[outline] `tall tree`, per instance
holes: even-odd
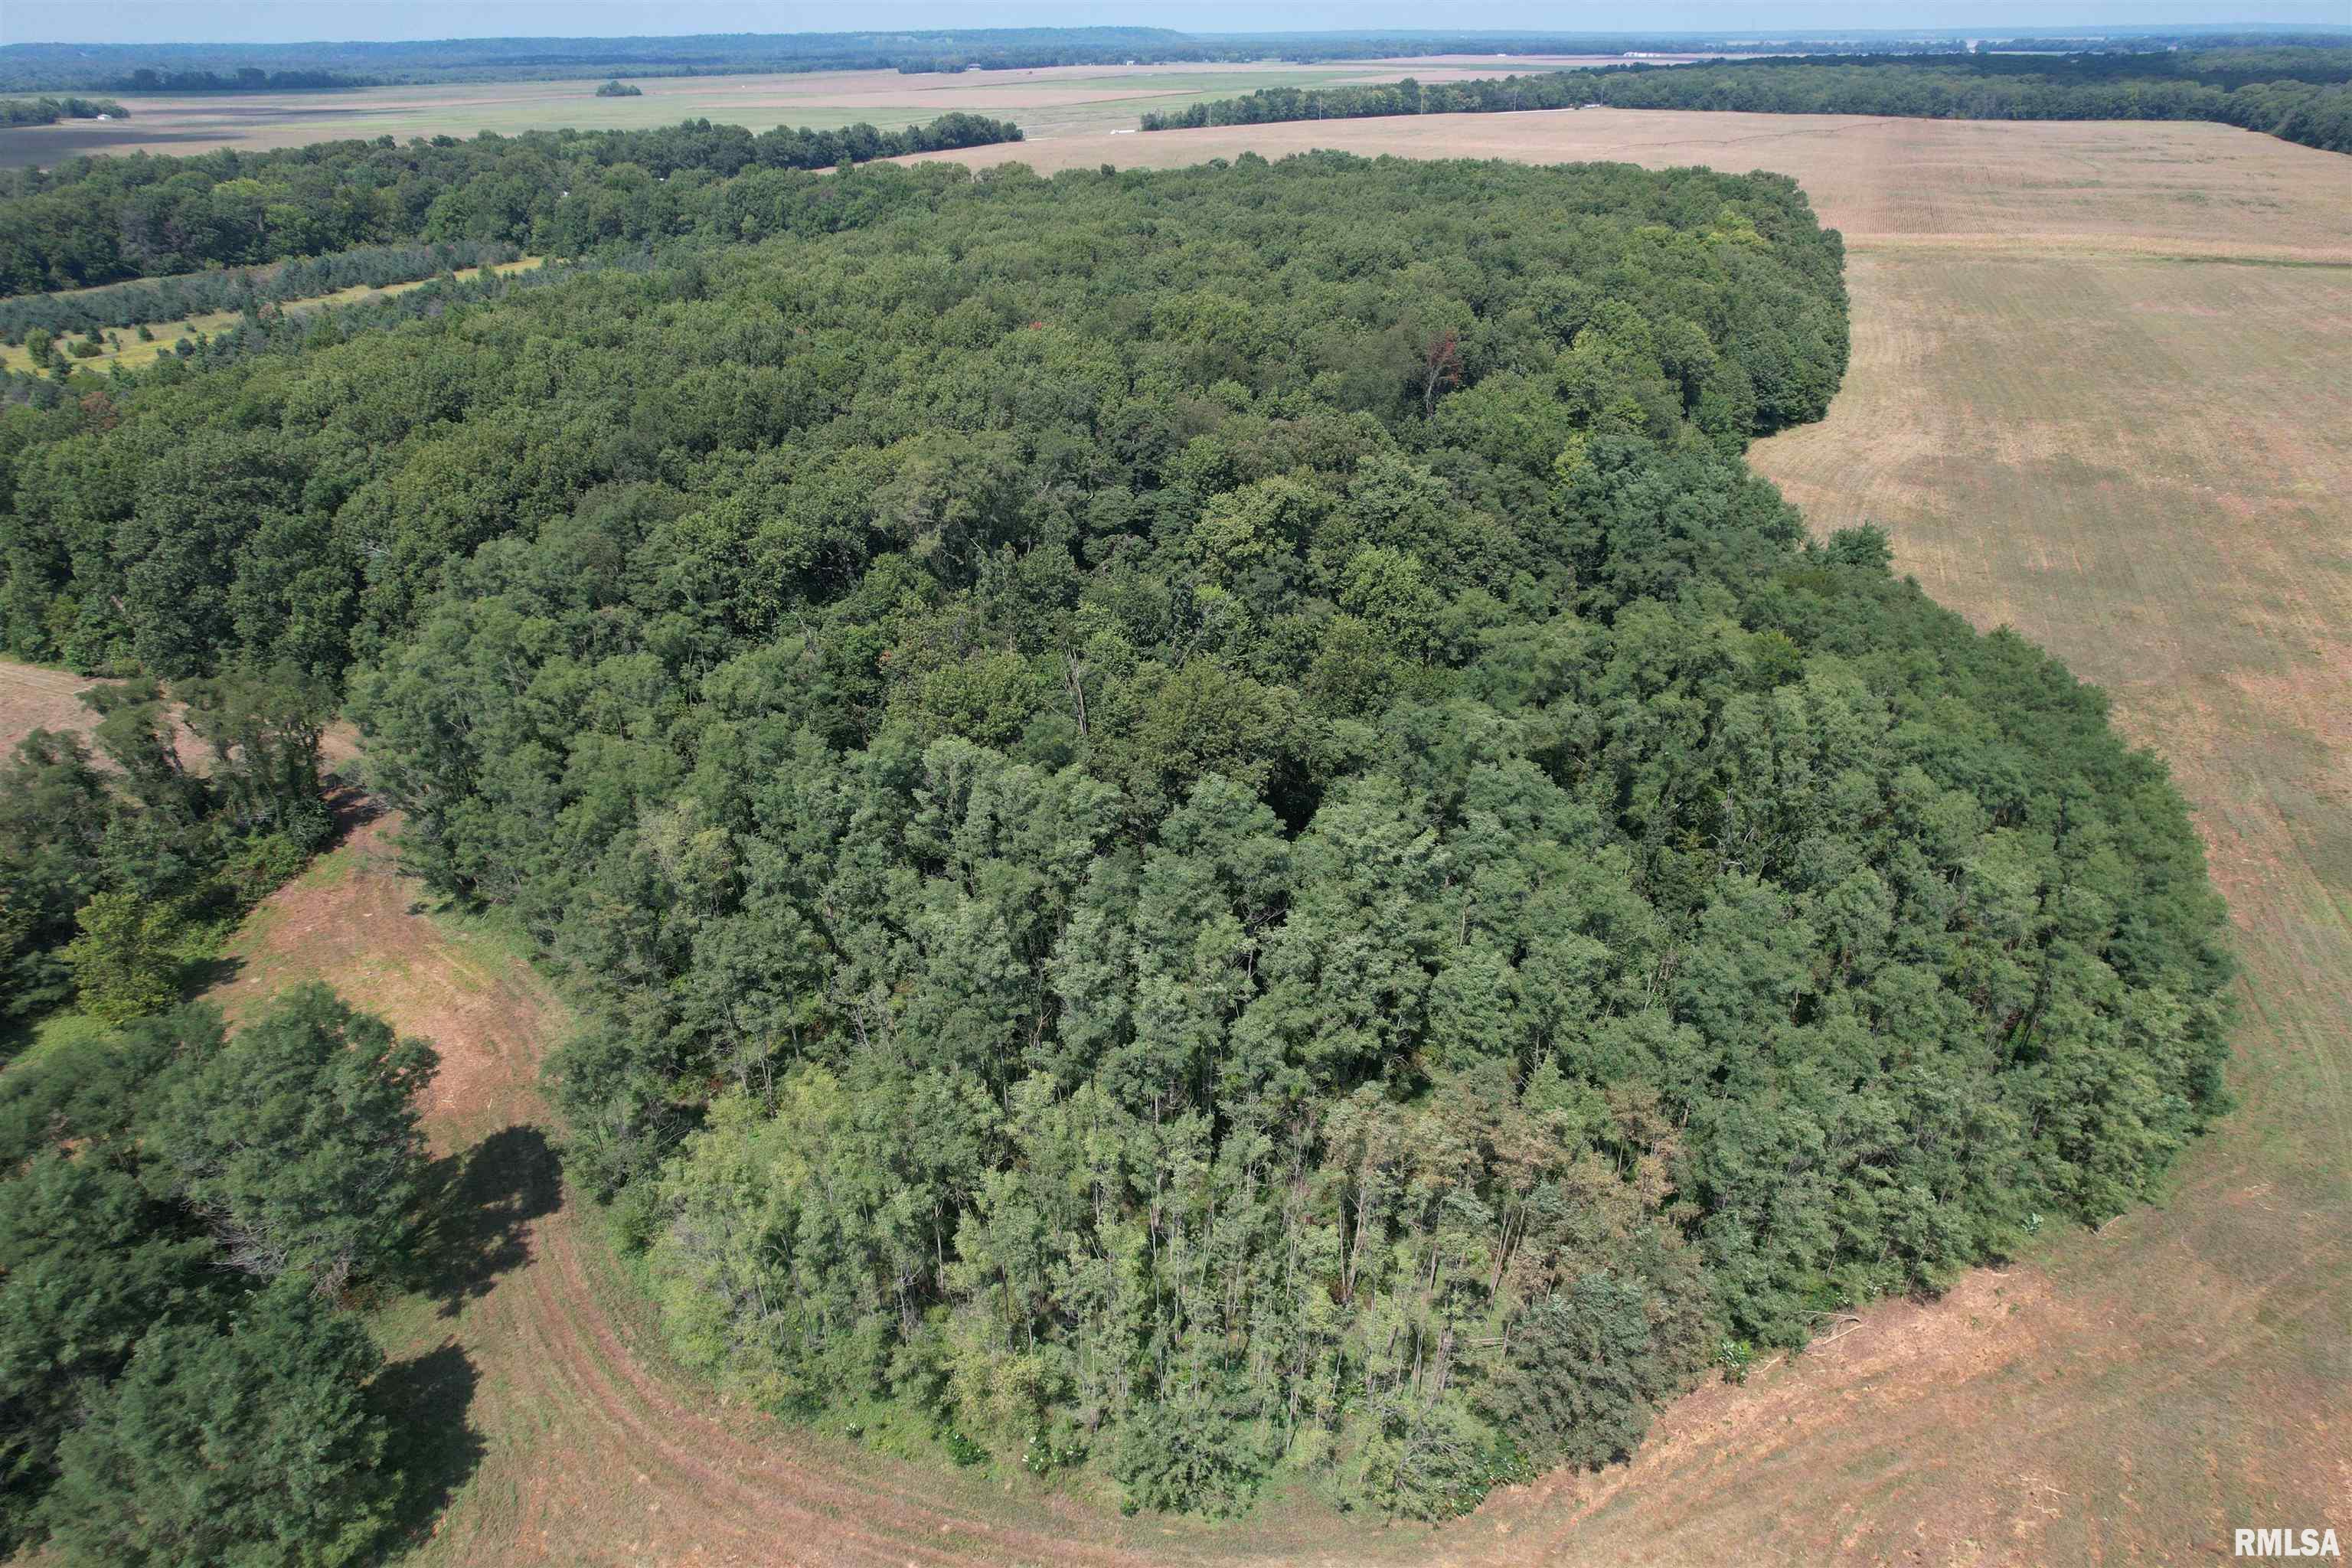
[[[393,1263],[411,1229],[425,1158],[417,1100],[438,1060],[422,1041],[399,1039],[383,1021],[351,1008],[324,985],[311,984],[283,994],[253,1022],[226,1034],[216,1013],[200,1006],[181,1014],[182,1066],[152,1107],[148,1124],[175,1192],[212,1224],[236,1265],[268,1278],[299,1272],[329,1294],[352,1276]]]

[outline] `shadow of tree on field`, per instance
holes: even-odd
[[[342,846],[359,828],[383,816],[387,808],[380,799],[341,774],[331,773],[325,776],[326,790],[323,800],[330,816],[331,834],[316,853],[322,855]]]
[[[451,1342],[409,1360],[389,1363],[378,1376],[371,1393],[393,1428],[385,1463],[401,1476],[401,1496],[390,1527],[398,1537],[422,1538],[478,1467],[487,1448],[482,1436],[467,1417],[480,1378],[468,1354]]]
[[[184,963],[179,971],[178,984],[183,1001],[201,998],[236,980],[246,966],[246,960],[240,955],[217,953],[204,956]]]
[[[560,1164],[555,1152],[539,1127],[515,1124],[492,1134],[466,1152],[435,1162],[426,1175],[425,1210],[431,1217],[414,1254],[415,1288],[440,1300],[439,1316],[455,1317],[467,1300],[484,1295],[499,1276],[528,1260],[531,1222],[554,1212],[562,1203]]]

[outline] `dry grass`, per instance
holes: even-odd
[[[2239,927],[2248,972],[2234,1083],[2245,1103],[2187,1163],[2173,1203],[2053,1241],[2026,1265],[1972,1275],[1941,1301],[1875,1307],[1831,1345],[1679,1402],[1631,1466],[1521,1488],[1446,1531],[1378,1530],[1293,1503],[1235,1530],[1134,1520],[864,1455],[711,1403],[667,1369],[630,1288],[576,1205],[534,1213],[532,1130],[544,1124],[533,1067],[562,1014],[493,931],[418,912],[372,825],[256,919],[231,1000],[319,973],[442,1048],[435,1139],[454,1158],[475,1147],[495,1245],[467,1288],[393,1313],[384,1331],[404,1366],[445,1369],[419,1407],[448,1412],[455,1501],[414,1555],[429,1563],[1437,1563],[1442,1564],[1782,1563],[2137,1563],[2226,1558],[2232,1527],[2352,1522],[2352,742],[2344,709],[2352,614],[2352,438],[2341,368],[2352,360],[2352,251],[2342,219],[2349,163],[2252,135],[2208,126],[1990,126],[1591,112],[1080,139],[1051,151],[1063,163],[1171,161],[1304,146],[1773,167],[1797,175],[1853,247],[1855,365],[1828,422],[1763,444],[1755,459],[1826,528],[1865,518],[1891,528],[1903,566],[1980,624],[2014,623],[2114,691],[2119,722],[2168,757],[2194,804]]]
[[[101,335],[107,345],[97,356],[68,359],[75,367],[97,370],[117,363],[134,369],[152,363],[184,341],[215,334],[231,329],[242,319],[239,311],[220,310],[149,326],[153,341],[140,341],[136,327],[109,329]],[[379,286],[359,285],[324,295],[281,302],[279,310],[296,317],[326,307],[346,305],[422,288],[432,279]],[[30,373],[35,367],[25,345],[0,343],[0,369]],[[538,267],[543,258],[528,257],[489,268],[503,276]],[[457,269],[459,279],[469,279],[480,274],[482,268]],[[59,340],[57,352],[63,354],[65,340]]]
[[[0,660],[0,764],[14,754],[18,743],[36,728],[63,732],[87,731],[95,717],[80,699],[80,693],[98,682],[71,672]]]

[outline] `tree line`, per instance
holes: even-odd
[[[1459,81],[1314,89],[1270,88],[1235,98],[1145,113],[1141,129],[1152,131],[1310,120],[1606,107],[1780,113],[1837,113],[1990,120],[2203,120],[2235,125],[2329,151],[2352,152],[2352,88],[2346,85],[2352,48],[2215,51],[2211,58],[2105,54],[2062,57],[1802,58],[1661,67],[1633,66]],[[2276,79],[2248,79],[2253,69],[2275,70]]]
[[[312,68],[266,69],[249,66],[225,72],[204,69],[161,69],[143,66],[101,84],[111,90],[152,94],[250,93],[351,89],[383,85],[379,79]]]
[[[1952,29],[1846,30],[1831,37],[1759,38],[1752,34],[1362,29],[1322,31],[1196,32],[1128,26],[892,30],[824,33],[692,35],[660,37],[536,37],[270,44],[16,44],[0,46],[0,90],[104,88],[142,69],[164,77],[191,73],[233,79],[248,71],[364,77],[389,83],[897,69],[903,72],[1278,59],[1297,63],[1437,55],[1761,55],[1788,52],[1906,55],[1966,55],[1973,45],[2046,52],[2084,47],[2145,55],[2228,47],[2343,46],[2343,29],[2222,26],[2103,27],[2095,37],[2044,28],[2005,39],[1974,39]]]
[[[0,1551],[47,1545],[66,1562],[95,1564],[341,1563],[372,1555],[421,1493],[398,1468],[415,1444],[407,1395],[393,1382],[355,1305],[369,1292],[430,1281],[432,1205],[415,1098],[436,1065],[433,1053],[314,985],[284,992],[233,1033],[211,1006],[178,1005],[221,931],[307,860],[331,831],[317,766],[324,689],[291,672],[242,670],[160,685],[148,677],[92,689],[96,752],[77,734],[34,731],[0,772],[0,1012],[15,1042],[37,1020],[66,1029],[0,1071]]]
[[[53,124],[67,119],[129,118],[129,110],[117,101],[72,96],[58,97],[46,96],[32,100],[0,99],[0,128]]]
[[[1660,1400],[1876,1294],[1930,1288],[2053,1223],[2102,1218],[2154,1194],[2172,1156],[2224,1104],[2224,923],[2179,796],[2062,667],[2010,633],[1980,636],[1890,574],[1885,539],[1864,529],[1821,543],[1739,458],[1749,437],[1824,412],[1848,354],[1841,244],[1780,176],[1363,160],[1330,153],[1156,173],[876,167],[825,180],[763,171],[762,245],[684,243],[355,332],[123,375],[98,408],[67,386],[0,414],[0,616],[19,654],[203,679],[225,660],[339,681],[416,869],[437,890],[509,910],[576,997],[586,1023],[551,1065],[572,1180],[610,1204],[685,1361],[756,1403],[959,1461],[1104,1475],[1133,1508],[1234,1510],[1294,1479],[1345,1505],[1438,1518],[1534,1469],[1628,1453]]]
[[[142,155],[68,159],[54,169],[0,172],[0,292],[26,293],[269,262],[415,241],[521,244],[567,254],[628,221],[615,215],[634,207],[674,210],[693,204],[708,185],[750,172],[808,171],[932,150],[1020,141],[1017,125],[961,112],[890,132],[862,123],[837,130],[775,129],[761,134],[697,120],[655,130],[421,138],[400,146],[388,137],[258,153],[225,150],[184,158]]]
[[[240,79],[257,70],[273,77],[322,73],[388,82],[539,79],[613,75],[679,76],[844,70],[1025,69],[1068,66],[1220,61],[1363,59],[1405,55],[1753,51],[1791,44],[1687,35],[1367,30],[1315,32],[1189,33],[1158,27],[1074,27],[894,29],[859,32],[697,35],[659,37],[537,37],[273,44],[19,44],[0,46],[0,89],[112,88],[130,76]],[[1853,40],[1848,47],[1961,49],[1962,41],[1888,37]]]
[[[314,677],[281,668],[177,679],[168,692],[151,677],[93,689],[96,753],[79,735],[35,731],[0,770],[0,1019],[26,1023],[67,1004],[113,1024],[163,1009],[180,996],[183,973],[223,930],[303,865],[331,832],[319,771],[319,739],[332,696]],[[189,547],[190,540],[156,540],[165,554]]]

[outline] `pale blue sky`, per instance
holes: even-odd
[[[1200,0],[1179,9],[1157,11],[1145,0],[1130,10],[1039,0],[978,5],[949,0],[892,0],[870,8],[762,4],[756,0],[682,0],[656,5],[635,0],[421,0],[390,5],[321,7],[315,0],[223,0],[196,6],[175,0],[0,0],[0,42],[283,41],[303,39],[406,39],[477,37],[587,36],[1073,25],[1160,25],[1194,31],[1406,27],[1627,32],[1683,30],[1779,36],[1801,31],[1866,28],[2151,26],[2269,22],[2342,25],[2352,20],[2350,0],[2057,0],[2048,10],[2019,0],[1776,0],[1769,5],[1695,0],[1565,5],[1515,0],[1448,5],[1412,0],[1291,0],[1273,5],[1244,0]]]

